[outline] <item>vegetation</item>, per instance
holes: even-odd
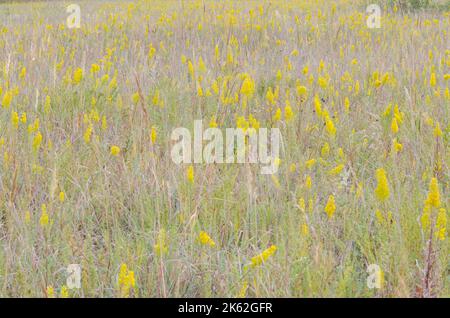
[[[449,202],[450,80],[450,11],[383,11],[379,30],[366,26],[365,0],[241,1],[140,1],[80,1],[81,28],[68,28],[66,2],[0,3],[0,297],[446,297],[450,296],[448,221]],[[283,140],[277,175],[262,175],[258,164],[175,164],[171,158],[171,131],[180,126],[191,130],[196,119],[202,119],[205,128],[280,128]],[[66,267],[70,264],[81,265],[81,289],[68,287]],[[379,266],[376,276],[380,289],[368,286],[370,264]],[[429,1],[409,1],[413,7],[424,7]]]

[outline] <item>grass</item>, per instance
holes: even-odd
[[[383,12],[380,29],[366,28],[365,1],[302,1],[136,1],[81,1],[81,29],[67,29],[66,2],[52,2],[0,4],[0,242],[0,296],[5,297],[393,297],[449,297],[449,232],[442,220],[449,210],[449,177],[450,99],[448,73],[450,62],[449,33],[450,16],[448,11]],[[279,127],[283,137],[280,167],[276,175],[261,175],[258,164],[195,164],[193,180],[187,177],[188,164],[174,165],[170,157],[172,129],[180,126],[192,129],[194,120],[203,119],[205,127],[213,120],[221,128],[236,127],[239,116],[249,120],[251,114],[262,127]],[[441,206],[431,206],[428,226],[422,222],[431,179],[437,179]],[[82,265],[81,288],[65,291],[68,264]],[[385,169],[389,191],[386,200],[377,199],[375,171]],[[384,276],[381,288],[368,289],[369,264],[378,264]],[[246,76],[255,83],[255,91],[244,108],[241,87]],[[324,210],[330,195],[334,196],[336,209],[330,219]],[[200,243],[199,232],[205,231],[216,246]],[[293,118],[286,116],[286,99],[292,108]],[[330,120],[337,131],[333,134],[325,127]],[[268,89],[278,92],[273,100],[267,98]],[[258,265],[254,257],[262,254],[265,261]],[[121,152],[112,156],[110,147],[117,146]],[[444,238],[434,234],[443,226]],[[342,172],[329,173],[341,164]],[[399,131],[391,128],[395,117]]]

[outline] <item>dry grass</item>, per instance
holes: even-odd
[[[448,75],[450,63],[449,12],[427,11],[403,13],[384,10],[380,30],[366,27],[365,1],[302,1],[137,1],[81,1],[81,29],[66,28],[66,3],[0,4],[0,103],[7,92],[13,95],[11,103],[0,108],[0,296],[44,296],[59,295],[67,277],[65,269],[71,263],[82,264],[82,288],[70,290],[69,297],[114,296],[151,297],[318,296],[347,297],[449,296],[448,266],[449,242],[444,228],[444,239],[435,236],[438,208],[432,208],[428,227],[421,220],[431,178],[437,177],[442,208],[449,210],[449,176],[450,100]],[[235,127],[238,117],[251,115],[264,127],[280,127],[283,137],[281,163],[277,176],[261,175],[257,165],[194,165],[194,182],[186,178],[186,165],[175,166],[170,157],[170,132],[178,126],[192,128],[194,119],[215,120],[220,128]],[[390,189],[388,199],[380,203],[375,194],[375,170],[384,168]],[[367,265],[378,264],[385,275],[382,289],[367,288]],[[122,262],[134,273],[135,283],[129,291],[118,286],[117,279]],[[245,75],[255,80],[255,93],[244,109],[240,88]],[[263,264],[245,270],[251,259],[273,244],[278,248]],[[335,196],[336,210],[331,218],[323,211],[330,194]],[[198,242],[199,231],[206,231],[215,243],[215,248]],[[272,104],[266,97],[269,87],[280,90]],[[324,126],[330,119],[337,130],[333,137]],[[286,118],[286,99],[291,104],[294,118]],[[328,115],[318,114],[315,95]],[[117,157],[109,153],[113,144],[122,149]],[[397,115],[399,130],[395,134],[390,126]],[[74,74],[79,67],[84,75],[78,84]],[[45,204],[49,220],[45,225],[41,206]],[[343,164],[342,172],[333,174],[329,170]],[[90,72],[92,63],[101,66],[96,74]],[[402,145],[401,151],[395,152],[393,139]],[[192,61],[195,77],[189,74],[188,61]],[[157,134],[154,144],[151,139],[152,126]],[[307,161],[315,158],[315,164],[308,168]],[[302,85],[308,93],[297,94]],[[383,116],[389,103],[392,111]],[[437,83],[429,83],[433,73]],[[26,123],[19,119],[26,112]],[[205,69],[198,65],[201,56]],[[311,185],[304,183],[310,175]],[[220,90],[214,91],[214,80]]]

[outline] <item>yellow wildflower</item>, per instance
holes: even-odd
[[[335,175],[333,176],[340,174],[344,168],[345,166],[344,164],[340,164],[338,165],[327,172],[331,175]]]
[[[377,186],[375,190],[375,194],[379,201],[383,202],[384,201],[389,197],[389,186],[385,171],[382,167],[376,170],[376,172]]]
[[[8,108],[10,105],[12,100],[12,96],[13,98],[12,92],[8,91],[6,91],[3,97],[2,102],[2,107],[4,108]]]
[[[202,245],[209,245],[211,247],[215,247],[215,243],[211,238],[205,231],[201,231],[199,234],[198,239]]]
[[[432,87],[436,86],[436,75],[433,71],[433,73],[431,73],[430,78],[430,86]]]
[[[327,203],[324,209],[324,210],[328,216],[329,219],[331,219],[336,209],[335,203],[335,199],[333,195],[330,195],[328,199]]]
[[[288,103],[288,101],[286,102],[287,104],[284,110],[285,112],[285,117],[286,121],[290,121],[293,118],[294,114],[291,107]]]
[[[442,129],[441,131],[439,122],[436,122],[435,129],[434,127],[433,133],[434,137],[436,137],[437,138],[442,136]]]
[[[156,143],[157,136],[157,132],[155,127],[153,126],[152,126],[150,134],[150,138],[153,145],[154,144]]]
[[[395,116],[392,120],[391,126],[391,130],[395,135],[399,130],[398,122],[396,117]]]
[[[65,201],[65,193],[62,191],[60,191],[59,196],[59,200],[61,203]]]
[[[336,130],[332,120],[329,118],[327,118],[326,121],[326,130],[331,137],[335,136],[336,132]]]
[[[250,76],[246,76],[242,84],[241,89],[241,94],[246,95],[244,96],[250,97],[254,94],[255,90],[255,84],[253,80],[252,80]]]
[[[55,296],[54,289],[50,284],[48,287],[47,285],[46,292],[48,298],[54,298]]]
[[[194,168],[191,164],[187,169],[186,175],[188,180],[190,181],[188,182],[194,183]]]
[[[120,155],[119,154],[121,150],[119,147],[114,145],[115,146],[111,146],[110,151],[111,155],[114,156]]]
[[[74,71],[73,76],[73,83],[76,84],[80,83],[83,78],[83,70],[80,68],[78,68]]]
[[[312,180],[310,176],[308,175],[305,180],[305,186],[307,189],[311,189],[312,185]]]
[[[260,254],[256,256],[251,259],[251,267],[256,267],[262,264],[267,261],[267,259],[271,256],[276,252],[277,248],[275,245],[271,245],[270,247],[265,250]]]
[[[244,282],[239,292],[238,297],[239,298],[245,298],[247,293],[248,285],[248,281],[244,281]]]
[[[17,112],[13,111],[11,115],[11,121],[14,128],[18,128],[19,122],[19,116]]]
[[[86,129],[83,135],[83,138],[86,143],[89,143],[90,142],[93,129],[93,128],[92,124],[89,124],[89,125]]]
[[[329,146],[328,142],[324,142],[326,143],[322,146],[321,150],[321,154],[322,158],[327,158],[329,155],[330,150],[330,146]]]
[[[305,163],[305,166],[309,169],[310,169],[315,165],[316,161],[314,158],[309,160],[308,159]]]
[[[39,150],[42,140],[42,134],[38,131],[34,137],[33,140],[33,148],[35,151]]]
[[[131,288],[135,288],[135,281],[134,272],[129,270],[127,266],[124,262],[123,264],[121,264],[119,273],[118,278],[118,282],[120,294],[120,296],[125,298],[129,296]]]
[[[429,190],[427,198],[425,201],[425,204],[432,206],[437,208],[440,207],[440,196],[438,182],[436,178],[432,178],[429,185]]]
[[[46,227],[48,225],[49,221],[49,216],[47,212],[47,208],[45,204],[42,204],[41,209],[41,215],[39,221],[39,222],[42,227]]]
[[[399,152],[403,149],[403,145],[397,141],[397,138],[394,138],[393,141],[393,147],[395,152]]]
[[[446,236],[446,232],[447,218],[446,211],[444,208],[440,208],[438,212],[435,228],[436,228],[436,232],[435,233],[436,237],[440,240],[444,240]]]
[[[64,285],[61,287],[60,296],[62,298],[67,298],[69,297],[69,293],[68,289],[66,285]]]

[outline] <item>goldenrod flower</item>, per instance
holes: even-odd
[[[273,118],[275,122],[279,121],[281,118],[281,109],[279,108],[278,107]]]
[[[403,145],[397,141],[397,138],[394,138],[393,141],[393,148],[395,152],[399,152],[403,149]]]
[[[251,259],[251,267],[256,267],[262,264],[267,261],[267,259],[271,256],[276,252],[277,248],[275,245],[271,245],[270,247],[265,250],[260,254],[256,256]]]
[[[324,210],[328,216],[329,219],[331,219],[336,209],[335,203],[335,199],[333,195],[330,195],[328,199],[327,203],[324,209]]]
[[[300,211],[305,212],[306,204],[305,206],[305,201],[303,197],[301,197],[298,202],[298,204]]]
[[[444,208],[440,208],[438,212],[438,213],[435,226],[436,230],[435,234],[438,239],[440,240],[444,240],[446,236],[446,232],[447,218],[446,211]]]
[[[322,146],[321,150],[321,154],[322,158],[327,158],[329,156],[330,148],[329,144],[326,141],[325,144]]]
[[[83,78],[83,70],[80,68],[78,68],[74,71],[73,76],[73,83],[76,84],[80,83]]]
[[[46,227],[48,225],[49,221],[49,216],[47,212],[47,208],[45,204],[42,204],[41,209],[41,215],[39,221],[39,222],[42,227]]]
[[[432,206],[437,208],[440,207],[440,196],[438,182],[436,178],[432,178],[429,185],[429,190],[427,198],[425,201],[425,204]]]
[[[46,291],[47,297],[50,298],[55,298],[55,294],[54,289],[50,284],[48,287],[47,285]]]
[[[308,159],[305,163],[305,166],[309,169],[310,169],[315,165],[316,161],[314,158],[309,160]]]
[[[275,103],[276,98],[274,93],[273,92],[271,87],[270,86],[266,94],[266,99],[270,105],[276,104]]]
[[[11,115],[11,120],[13,127],[17,129],[19,124],[19,116],[17,112],[13,111]]]
[[[397,103],[394,107],[394,117],[397,121],[398,125],[402,124],[403,122],[404,117],[404,113],[399,111],[399,107]]]
[[[425,204],[422,215],[420,219],[421,224],[423,229],[426,230],[430,225],[431,210],[431,206],[427,204]]]
[[[188,62],[188,70],[190,75],[193,80],[195,78],[194,74],[195,75],[194,67],[190,59]]]
[[[159,90],[156,90],[152,98],[152,104],[155,106],[159,106],[160,104],[160,94]]]
[[[214,128],[218,127],[218,124],[215,117],[216,116],[212,116],[210,122],[209,121],[209,126],[210,128]]]
[[[336,132],[336,130],[332,120],[329,118],[327,118],[326,121],[326,130],[331,137],[335,136]]]
[[[302,223],[301,226],[301,232],[303,236],[308,236],[309,234],[309,228],[307,223],[305,222],[306,223]]]
[[[150,138],[153,145],[154,144],[156,143],[157,136],[157,132],[155,127],[153,126],[152,126],[150,134]]]
[[[378,208],[375,212],[375,215],[377,220],[380,225],[383,225],[385,222],[384,217],[382,213]]]
[[[194,183],[194,168],[191,164],[187,169],[186,175],[188,180],[190,181],[188,182]]]
[[[436,122],[435,129],[434,127],[433,133],[434,137],[436,137],[437,138],[442,136],[442,129],[441,131],[439,122]]]
[[[91,65],[91,67],[90,71],[92,74],[96,74],[100,69],[100,66],[99,65],[94,63],[94,64]]]
[[[201,231],[199,234],[198,239],[202,245],[209,245],[211,247],[215,247],[216,244],[215,243],[211,238],[205,231]]]
[[[202,57],[200,55],[198,62],[198,69],[200,73],[205,73],[207,70],[206,66]]]
[[[4,108],[8,108],[10,106],[12,99],[13,96],[11,91],[6,91],[3,97],[2,102],[2,107]]]
[[[287,122],[291,120],[293,118],[294,114],[291,107],[288,100],[287,102],[286,100],[286,105],[284,110],[285,112],[285,118]]]
[[[59,194],[59,200],[61,203],[64,202],[65,198],[65,194],[62,190]]]
[[[322,106],[321,101],[318,95],[315,95],[314,100],[314,105],[317,116],[320,118],[323,116],[322,111],[321,104]]]
[[[62,298],[67,298],[69,297],[69,293],[68,289],[66,285],[64,285],[61,287],[60,296]]]
[[[197,82],[197,96],[199,97],[203,97],[204,95],[203,90],[201,86],[200,82]]]
[[[33,140],[33,147],[34,151],[35,151],[39,150],[42,140],[42,134],[38,131],[34,137]]]
[[[83,138],[86,143],[90,143],[91,137],[93,131],[93,127],[92,124],[89,124],[85,131],[83,135]]]
[[[119,147],[114,145],[115,146],[111,146],[110,151],[111,155],[114,156],[120,155],[119,154],[121,150]]]
[[[433,71],[433,74],[432,72],[430,76],[430,80],[429,82],[431,87],[435,87],[436,85],[437,80],[436,79],[436,75]]]
[[[104,116],[106,115],[102,116],[102,122],[101,126],[102,130],[106,130],[108,126],[106,116]]]
[[[350,107],[350,102],[348,97],[346,97],[344,101],[344,107],[346,112],[348,112]]]
[[[138,92],[135,92],[132,96],[132,100],[134,104],[137,104],[140,100],[140,96]]]
[[[399,127],[398,124],[397,119],[395,116],[392,120],[391,125],[391,131],[395,134],[399,131]]]
[[[308,91],[306,87],[301,85],[297,85],[296,87],[297,95],[300,97],[306,97]]]
[[[239,298],[245,298],[247,293],[248,285],[248,281],[244,281],[244,282],[239,292],[238,297]]]
[[[344,164],[340,164],[328,171],[329,174],[334,176],[340,174],[344,168],[345,166]]]
[[[19,74],[19,79],[23,80],[26,76],[27,71],[26,68],[27,67],[22,67],[21,72]]]
[[[28,133],[30,133],[30,134],[38,130],[40,125],[39,118],[36,118],[34,122],[28,126]]]
[[[148,58],[151,59],[155,56],[156,50],[153,45],[152,42],[149,46]]]
[[[375,194],[379,201],[383,202],[384,201],[388,198],[390,193],[389,190],[389,186],[385,171],[382,167],[376,170],[376,172],[377,186],[375,190]]]
[[[125,298],[129,297],[130,291],[130,289],[135,287],[135,281],[134,272],[129,270],[127,266],[124,262],[123,264],[121,264],[119,273],[118,278],[118,282],[120,294],[120,296]]]
[[[311,176],[308,175],[305,180],[305,186],[307,189],[311,189],[312,185],[312,181]]]

